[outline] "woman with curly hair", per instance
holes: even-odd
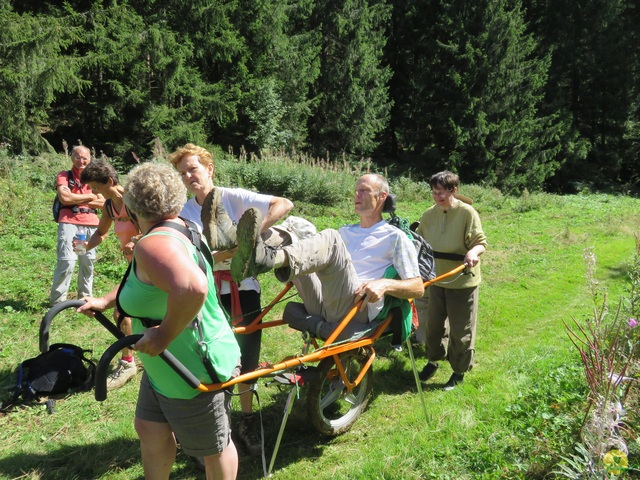
[[[131,170],[125,188],[124,201],[128,209],[137,215],[143,236],[135,246],[131,266],[124,278],[119,293],[117,288],[101,298],[91,298],[77,311],[92,315],[92,310],[103,311],[118,304],[124,314],[132,317],[133,333],[142,333],[142,337],[133,347],[139,354],[145,370],[140,387],[135,416],[135,427],[140,440],[145,479],[168,478],[176,455],[176,435],[180,440],[181,448],[190,456],[203,457],[207,478],[236,479],[238,464],[237,452],[230,435],[230,398],[224,390],[200,392],[187,385],[158,355],[165,350],[169,351],[204,384],[226,381],[238,373],[240,354],[239,348],[218,301],[210,265],[199,266],[197,249],[183,232],[187,225],[178,216],[186,200],[186,192],[178,174],[168,164],[146,163]],[[205,365],[205,361],[213,366],[213,372]]]

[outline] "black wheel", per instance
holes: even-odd
[[[332,358],[326,358],[319,363],[320,375],[318,379],[310,383],[307,400],[307,408],[310,419],[314,427],[321,433],[325,435],[334,436],[341,434],[349,430],[367,406],[372,391],[373,371],[370,367],[357,387],[348,392],[348,391]],[[349,381],[353,382],[359,375],[368,357],[363,351],[352,351],[340,354],[340,360]]]

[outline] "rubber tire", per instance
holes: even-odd
[[[373,385],[373,370],[371,366],[358,386],[348,395],[335,364],[333,358],[326,358],[319,363],[320,374],[318,379],[310,383],[307,398],[307,410],[311,423],[321,434],[329,436],[337,436],[349,430],[357,420],[366,407],[370,399]],[[362,351],[353,350],[340,355],[341,362],[350,381],[356,379],[367,359],[367,355]]]

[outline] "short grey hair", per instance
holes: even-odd
[[[366,174],[361,177],[369,177],[377,188],[379,192],[376,192],[376,196],[383,192],[389,195],[389,184],[386,178],[379,174],[372,173],[370,174]]]
[[[127,207],[141,218],[152,222],[178,216],[187,200],[186,189],[177,171],[166,163],[147,162],[133,168],[128,175],[124,188],[124,194],[123,199]]]

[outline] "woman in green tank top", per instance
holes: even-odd
[[[188,455],[203,457],[208,478],[232,479],[237,477],[238,459],[236,449],[231,439],[229,426],[230,398],[222,391],[200,393],[190,387],[157,356],[167,349],[204,383],[227,380],[238,372],[240,353],[236,340],[218,303],[210,265],[199,266],[196,250],[188,237],[176,230],[186,226],[178,215],[186,200],[186,191],[177,173],[169,165],[146,163],[131,170],[125,188],[124,200],[128,209],[137,215],[144,236],[136,245],[131,268],[123,283],[119,296],[117,288],[101,298],[91,298],[77,310],[91,315],[91,310],[101,311],[114,307],[117,300],[122,311],[133,318],[133,331],[144,335],[134,346],[145,368],[136,409],[135,427],[141,443],[142,459],[146,478],[168,478],[176,455],[176,436],[180,441],[181,447]],[[151,319],[154,325],[147,329],[139,318]],[[213,373],[204,366],[205,359],[213,366]]]

